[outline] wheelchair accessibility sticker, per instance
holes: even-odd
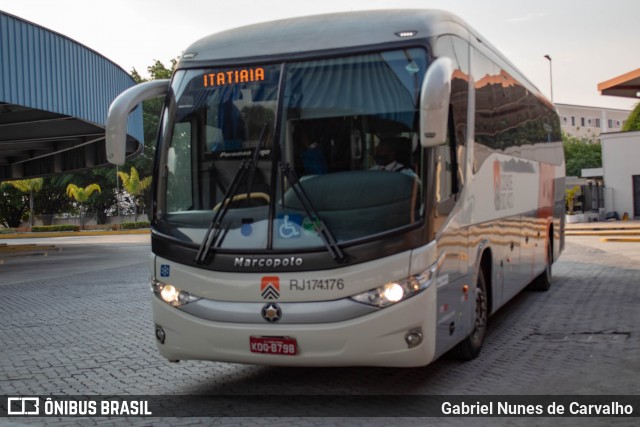
[[[301,237],[301,227],[303,219],[301,215],[293,214],[285,214],[278,217],[278,234],[280,238],[285,239],[293,239]]]

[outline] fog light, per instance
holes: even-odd
[[[156,327],[155,334],[158,341],[162,344],[164,344],[166,336],[165,332],[162,327],[156,325]]]
[[[408,346],[408,348],[413,348],[421,344],[423,340],[423,335],[421,329],[416,329],[409,331],[405,336],[405,340]]]

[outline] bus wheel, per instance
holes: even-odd
[[[453,354],[458,358],[464,360],[471,360],[476,358],[480,353],[486,333],[488,320],[488,299],[485,275],[481,267],[478,273],[476,292],[475,321],[473,331],[461,342],[453,349]]]
[[[546,246],[546,253],[545,270],[537,277],[534,280],[529,286],[529,289],[535,291],[547,291],[550,289],[552,278],[553,250],[551,240],[549,240]]]

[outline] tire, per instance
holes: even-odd
[[[453,354],[456,358],[467,361],[475,359],[480,353],[486,335],[488,320],[488,300],[486,280],[483,270],[479,269],[476,287],[476,301],[475,320],[474,327],[471,333],[461,342],[457,346],[453,348]]]
[[[549,239],[546,245],[546,253],[545,270],[537,277],[534,280],[529,286],[529,290],[545,292],[549,290],[551,285],[552,279],[553,250],[552,241]]]

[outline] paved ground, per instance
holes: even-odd
[[[138,234],[124,235],[115,234],[89,237],[83,236],[42,238],[38,237],[27,239],[0,239],[0,286],[28,281],[44,280],[84,273],[88,273],[138,264],[148,259],[150,252],[150,236],[146,234]]]
[[[338,368],[334,369],[276,368],[200,362],[168,363],[156,353],[152,331],[147,263],[148,236],[122,237],[101,245],[87,245],[87,241],[41,241],[40,245],[52,245],[62,249],[49,251],[48,256],[36,255],[14,257],[4,255],[5,264],[0,265],[0,395],[176,395],[250,395],[251,400],[261,395],[431,395],[640,394],[640,309],[640,243],[609,244],[593,236],[567,237],[567,248],[560,261],[554,265],[554,285],[548,293],[524,292],[493,317],[490,332],[480,358],[464,364],[446,357],[423,369]],[[576,418],[560,419],[516,419],[314,418],[104,419],[50,419],[0,418],[0,425],[226,425],[415,425],[431,423],[446,425],[638,425],[633,419]],[[329,404],[325,416],[334,415]]]

